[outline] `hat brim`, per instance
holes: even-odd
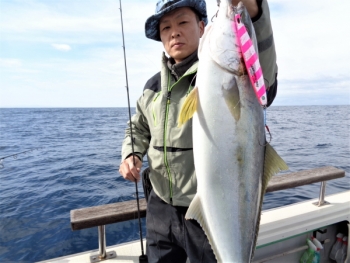
[[[201,15],[206,14],[206,10],[205,1],[203,7],[197,6],[195,5],[199,2],[203,2],[202,1],[192,0],[188,0],[186,1],[182,1],[175,3],[172,5],[166,8],[160,12],[154,15],[153,15],[146,20],[145,27],[145,33],[146,37],[157,41],[161,41],[159,31],[159,21],[162,16],[167,13],[168,13],[177,8],[184,7],[192,7],[198,11]],[[203,16],[202,19],[205,23],[206,26],[208,22],[206,16]],[[203,10],[200,9],[205,9]]]

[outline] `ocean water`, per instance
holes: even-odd
[[[33,262],[67,255],[98,248],[97,227],[73,232],[70,228],[70,210],[135,199],[135,185],[124,180],[118,172],[121,157],[120,152],[128,115],[127,108],[73,108],[71,109],[0,109],[0,158],[31,149],[31,152],[4,159],[0,171],[0,262]],[[331,165],[346,171],[346,177],[327,182],[326,195],[350,189],[350,106],[301,106],[297,107],[270,107],[267,113],[267,122],[272,134],[271,143],[288,164],[291,172]],[[269,193],[265,197],[263,209],[268,209],[318,197],[320,184],[315,184]],[[134,240],[139,238],[136,216],[135,220],[106,226],[107,238],[107,246]],[[144,197],[142,187],[139,183],[140,197]],[[143,218],[143,231],[145,236],[144,220]]]

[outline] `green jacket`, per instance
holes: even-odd
[[[136,113],[131,119],[134,139],[134,151],[141,159],[147,154],[150,171],[150,179],[155,193],[166,202],[176,206],[188,206],[195,195],[197,186],[194,165],[192,142],[192,124],[191,120],[179,128],[177,121],[180,109],[187,95],[191,91],[197,69],[198,62],[194,63],[183,76],[176,81],[167,66],[167,58],[163,52],[161,72],[152,77],[146,84],[142,95],[137,102]],[[276,57],[268,6],[265,0],[262,3],[262,13],[259,19],[254,22],[259,48],[259,56],[264,75],[266,86],[273,90],[268,96],[271,103],[276,93],[277,85],[276,77],[277,73]],[[132,153],[131,147],[130,129],[127,127],[122,149],[122,161]]]

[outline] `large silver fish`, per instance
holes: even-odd
[[[237,47],[237,37],[232,27],[235,12],[239,13],[256,48],[256,38],[251,20],[242,2],[236,8],[232,7],[229,0],[221,1],[218,15],[211,27],[206,29],[199,48],[199,63],[196,87],[189,95],[179,119],[181,124],[191,116],[192,111],[196,111],[193,116],[193,142],[195,166],[198,186],[197,193],[190,206],[186,215],[186,219],[195,219],[200,223],[208,238],[218,262],[226,262],[246,263],[251,261],[254,252],[259,225],[262,201],[269,178],[279,171],[288,168],[284,162],[266,142],[265,136],[263,110],[256,97],[245,68],[241,53]]]

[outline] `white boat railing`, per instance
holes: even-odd
[[[73,231],[94,227],[98,227],[99,249],[99,254],[90,257],[90,262],[97,262],[111,258],[116,257],[116,253],[114,251],[106,252],[106,248],[105,225],[115,223],[126,221],[134,219],[137,212],[137,207],[136,200],[132,200],[130,201],[122,202],[98,206],[78,209],[70,211],[71,227]],[[321,206],[329,204],[325,199],[326,181],[335,179],[345,177],[345,171],[331,166],[324,167],[307,170],[276,176],[271,179],[268,185],[266,192],[272,192],[320,182],[321,184],[318,202],[314,203],[314,205]],[[140,216],[145,218],[146,214],[147,203],[145,199],[140,199]]]

